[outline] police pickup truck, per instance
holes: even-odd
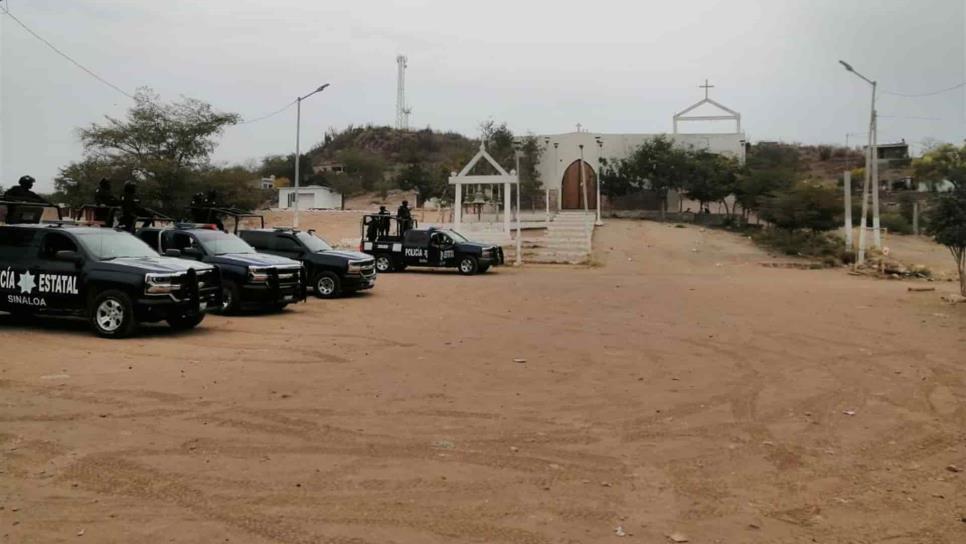
[[[221,310],[226,313],[247,309],[281,309],[288,305],[305,299],[305,276],[303,266],[297,261],[269,254],[261,254],[239,237],[216,229],[214,225],[186,224],[178,224],[169,228],[143,228],[136,233],[140,239],[163,254],[180,256],[216,266],[221,272],[222,299]]]
[[[272,254],[301,261],[305,267],[309,284],[313,288],[315,295],[321,298],[333,298],[349,293],[373,288],[376,280],[376,273],[373,258],[366,254],[352,251],[336,251],[310,229],[308,232],[290,228],[263,229],[239,230],[239,236],[260,252]]]
[[[504,255],[501,247],[471,241],[453,230],[433,228],[412,228],[404,231],[397,219],[393,216],[381,215],[370,215],[363,218],[363,239],[360,245],[360,251],[374,256],[376,271],[381,272],[402,271],[411,266],[457,268],[461,274],[468,275],[486,272],[490,267],[504,264]],[[395,229],[390,225],[396,223]]]
[[[190,329],[201,323],[208,308],[219,306],[221,298],[220,276],[217,269],[210,265],[161,256],[131,234],[105,228],[82,227],[63,223],[0,225],[0,310],[8,312],[19,318],[39,314],[86,317],[95,333],[105,338],[120,338],[133,334],[139,322],[154,322],[165,320],[175,329]]]

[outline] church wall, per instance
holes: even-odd
[[[641,145],[648,140],[655,138],[659,134],[602,134],[585,132],[564,134],[539,136],[538,140],[545,145],[538,168],[545,187],[559,191],[564,172],[569,165],[580,158],[580,145],[583,144],[583,159],[598,173],[598,158],[611,159],[620,159],[628,157]],[[739,159],[744,161],[743,133],[710,133],[708,134],[667,134],[677,145],[701,149]],[[599,147],[596,141],[599,136],[604,146]],[[558,144],[555,151],[554,143]]]

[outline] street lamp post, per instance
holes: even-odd
[[[549,223],[550,212],[549,210],[550,206],[549,191],[549,186],[546,180],[543,180],[543,183],[545,191],[545,224]],[[549,145],[550,141],[549,136],[543,140],[545,140],[545,144],[544,149],[546,150]]]
[[[601,216],[601,192],[602,170],[602,151],[603,141],[599,136],[595,138],[599,150],[598,155],[598,168],[595,186],[596,190],[596,219],[595,226],[603,226]]]
[[[874,243],[875,247],[881,247],[881,241],[878,199],[878,171],[877,164],[878,160],[876,147],[877,141],[876,131],[877,127],[877,116],[875,106],[877,83],[854,70],[850,64],[840,60],[840,64],[848,71],[870,84],[872,88],[872,95],[870,119],[870,127],[866,157],[866,161],[862,199],[862,209],[860,222],[859,243],[858,255],[856,261],[856,265],[864,264],[866,248],[866,230],[868,211],[869,190],[872,185]]]
[[[308,94],[297,98],[297,117],[296,140],[295,167],[295,175],[294,186],[295,190],[293,227],[299,228],[299,198],[300,176],[300,121],[301,101],[307,98],[326,89],[330,84],[327,83],[322,85],[315,90]]]

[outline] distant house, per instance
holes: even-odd
[[[909,146],[904,139],[898,143],[884,144],[877,144],[877,153],[880,161],[889,161],[909,159]],[[864,146],[863,149],[867,150],[869,146]]]
[[[325,162],[320,164],[313,167],[313,172],[317,174],[326,173],[344,173],[344,164],[339,162]]]
[[[328,187],[313,185],[298,188],[299,204],[299,209],[342,209],[343,203],[343,198],[342,194]],[[279,189],[279,200],[278,207],[281,209],[287,209],[294,206],[296,195],[296,189],[293,187],[284,187]]]

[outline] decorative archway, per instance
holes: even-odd
[[[571,163],[564,172],[561,184],[560,208],[564,210],[595,210],[597,205],[596,198],[596,192],[597,176],[590,164],[579,159]],[[586,194],[587,202],[585,207],[584,198],[585,192],[581,184],[581,162],[584,168],[583,181],[586,185]]]

